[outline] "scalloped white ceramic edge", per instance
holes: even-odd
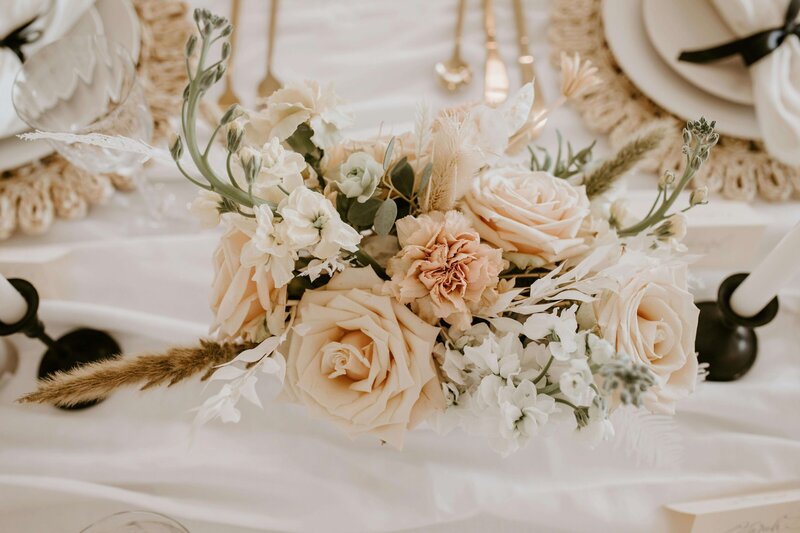
[[[644,27],[642,0],[604,0],[602,7],[603,22],[606,40],[618,64],[633,83],[660,107],[684,120],[695,120],[702,116],[717,121],[717,131],[725,135],[744,139],[759,140],[761,135],[753,108],[729,102],[702,91],[678,75],[663,61],[650,42]]]

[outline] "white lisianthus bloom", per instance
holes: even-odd
[[[569,369],[562,373],[559,382],[560,389],[566,398],[574,404],[580,406],[586,406],[590,404],[595,395],[595,393],[591,386],[594,382],[591,370],[586,359],[571,359],[569,365]]]
[[[202,227],[208,229],[213,228],[219,225],[221,218],[219,208],[223,198],[217,193],[201,189],[195,199],[187,205],[188,210],[199,219]]]
[[[339,189],[348,198],[357,198],[358,202],[366,202],[372,195],[379,184],[384,173],[383,166],[376,161],[373,157],[365,152],[357,152],[350,155],[340,167],[335,180]]]
[[[284,241],[294,250],[306,249],[317,259],[326,259],[338,255],[341,250],[355,252],[361,239],[361,235],[342,220],[332,203],[324,195],[300,186],[290,193],[278,206],[278,211],[283,219],[279,226],[279,232]]]
[[[550,313],[540,313],[532,315],[527,319],[523,327],[523,332],[530,340],[540,340],[552,335],[556,336],[556,340],[551,341],[548,346],[554,358],[560,361],[566,361],[578,354],[582,354],[581,347],[578,342],[577,329],[577,322],[575,314],[575,307],[563,311],[560,316],[556,312]]]

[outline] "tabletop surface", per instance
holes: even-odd
[[[618,441],[591,451],[567,439],[542,439],[508,459],[497,457],[486,445],[459,432],[443,437],[426,428],[410,434],[403,452],[348,439],[327,424],[309,418],[301,408],[266,400],[263,410],[246,405],[239,425],[212,423],[191,434],[192,411],[214,388],[197,383],[148,392],[122,391],[93,409],[75,413],[14,404],[14,398],[33,388],[40,347],[28,339],[12,339],[22,356],[17,376],[0,389],[0,530],[12,532],[76,531],[113,511],[145,508],[173,516],[193,532],[310,531],[580,531],[592,527],[617,531],[670,531],[674,523],[664,504],[799,486],[800,482],[800,327],[800,297],[792,289],[781,295],[780,317],[760,331],[761,353],[753,370],[738,383],[702,383],[693,397],[681,403],[674,421],[652,420],[650,431],[627,435],[622,422]],[[281,3],[275,70],[278,78],[333,81],[356,115],[355,129],[400,133],[409,127],[421,98],[438,108],[481,98],[480,77],[456,96],[442,92],[434,78],[431,66],[451,53],[455,1],[298,0]],[[80,304],[98,304],[206,325],[211,317],[206,301],[212,273],[210,257],[218,235],[186,222],[151,228],[131,222],[144,210],[137,195],[121,195],[80,222],[57,222],[49,234],[38,237],[18,236],[0,244],[0,272],[33,278],[47,296]],[[244,0],[235,71],[237,89],[245,102],[252,102],[263,71],[269,5],[259,0]],[[555,98],[559,79],[549,63],[546,33],[549,0],[526,0],[527,25],[546,97]],[[480,2],[468,2],[463,50],[476,73],[482,71],[483,49]],[[770,223],[762,247],[767,250],[800,216],[798,204],[756,205]],[[517,85],[516,50],[511,1],[496,2],[501,52]],[[573,110],[558,110],[541,143],[553,143],[556,129],[579,146],[594,139]],[[131,327],[113,331],[127,353],[164,346],[167,338]],[[150,178],[175,195],[180,206],[195,193],[168,165],[148,168]],[[228,3],[222,0],[193,0],[193,4],[225,14]],[[724,273],[696,271],[709,293]],[[653,187],[655,176],[639,175],[631,179],[630,188]],[[72,326],[67,316],[51,325],[55,334]],[[175,343],[192,341],[185,331],[168,340]],[[600,138],[597,155],[609,153],[608,144]],[[638,436],[639,453],[629,453]]]

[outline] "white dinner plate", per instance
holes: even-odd
[[[717,121],[717,131],[726,135],[746,139],[759,140],[761,136],[753,107],[733,103],[709,94],[690,83],[674,72],[661,58],[649,40],[645,29],[642,0],[604,0],[602,12],[606,40],[618,64],[635,85],[658,105],[684,120],[695,120],[702,116]]]
[[[97,25],[88,26],[85,22],[78,22],[65,36],[77,35],[81,32],[94,31],[89,28],[95,28],[98,34],[105,35],[117,41],[128,49],[135,60],[139,58],[141,37],[138,17],[130,0],[97,0],[94,7],[88,10],[82,19],[97,20]],[[45,141],[23,141],[14,136],[0,139],[0,171],[16,168],[29,162],[43,158],[53,152],[52,147]]]
[[[716,62],[700,64],[679,61],[678,57],[682,51],[703,49],[732,41],[737,38],[720,17],[713,6],[706,0],[645,0],[643,5],[645,26],[652,43],[661,57],[671,68],[685,79],[703,90],[726,100],[743,105],[753,105],[754,99],[749,71],[739,56]]]

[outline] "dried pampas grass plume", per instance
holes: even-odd
[[[435,124],[431,140],[432,168],[431,178],[423,208],[425,212],[436,211],[446,211],[454,208],[457,202],[468,188],[475,174],[481,167],[484,159],[482,154],[468,142],[466,127],[463,120],[466,114],[463,110],[457,109],[440,115]]]
[[[435,131],[431,138],[432,171],[425,204],[425,211],[448,210],[455,204],[455,182],[457,178],[457,167],[458,151],[457,138],[459,134],[459,122],[451,115],[444,115],[437,120]]]
[[[68,372],[60,372],[40,382],[37,390],[18,399],[19,403],[38,403],[49,404],[61,407],[70,407],[81,403],[105,399],[117,389],[141,384],[140,391],[157,386],[170,386],[203,372],[202,380],[208,379],[217,366],[231,361],[240,353],[253,345],[227,343],[223,344],[202,340],[199,347],[175,347],[162,354],[144,354],[133,357],[121,357],[85,365]]]

